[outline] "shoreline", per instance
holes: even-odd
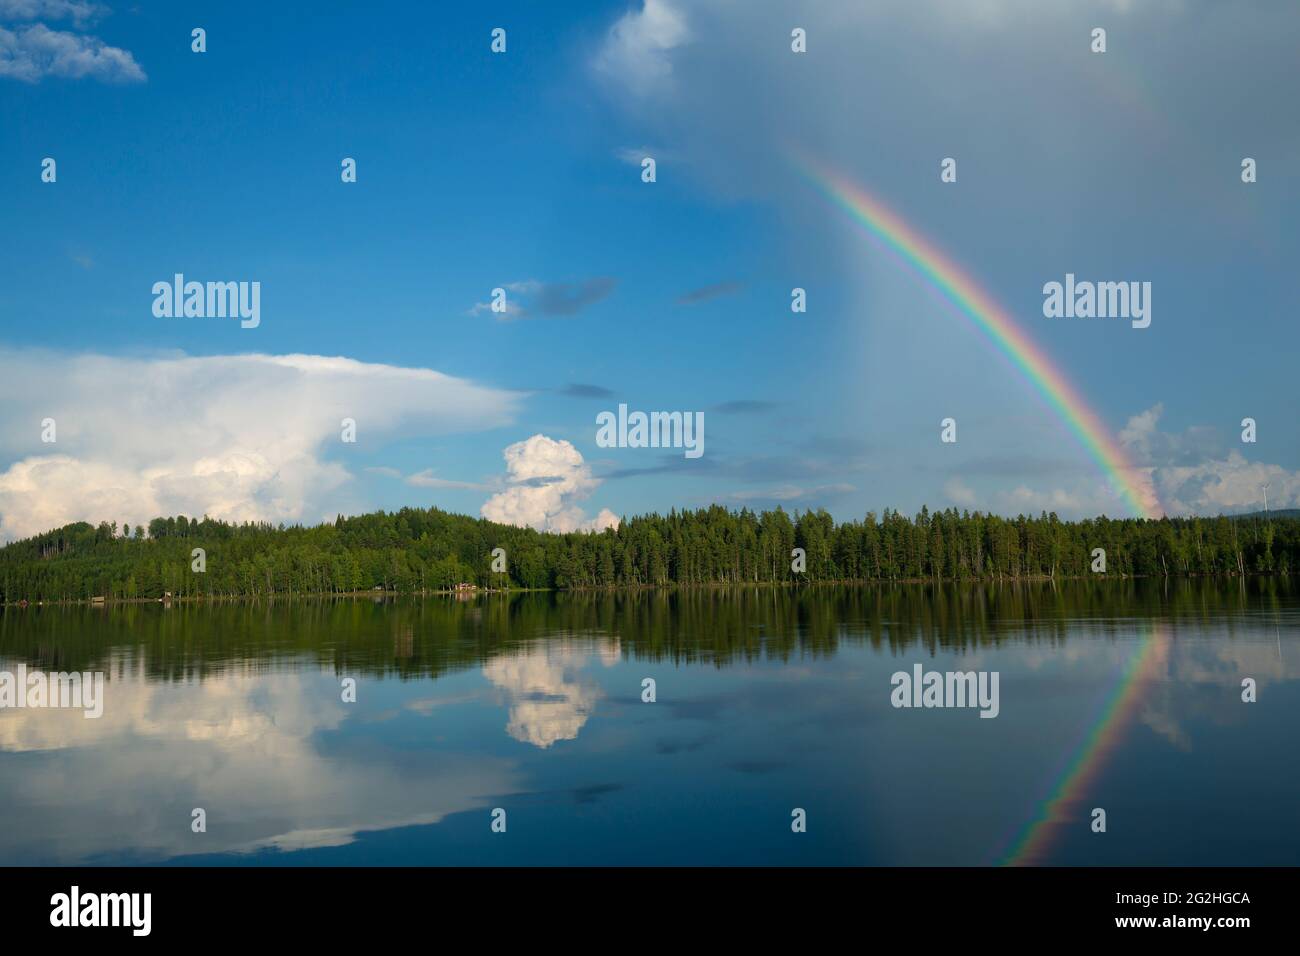
[[[611,594],[763,588],[796,590],[818,587],[848,587],[971,584],[1035,584],[1092,580],[1103,581],[1237,579],[1291,579],[1295,572],[1236,572],[1151,575],[1117,574],[1000,576],[961,578],[832,579],[815,581],[780,581],[677,583],[658,585],[620,585],[568,588],[477,588],[473,590],[431,589],[405,591],[376,589],[340,592],[280,592],[228,595],[209,594],[140,598],[91,598],[0,602],[0,608],[21,610],[38,607],[100,607],[134,605],[274,602],[369,599],[373,601],[433,597],[448,597],[464,600],[490,595],[535,594]]]

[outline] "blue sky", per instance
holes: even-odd
[[[0,170],[7,228],[0,264],[0,398],[0,534],[12,538],[62,520],[145,520],[156,510],[293,521],[413,503],[499,517],[552,528],[600,526],[601,517],[708,504],[828,508],[842,519],[885,507],[960,507],[1082,515],[1123,509],[1093,462],[985,343],[804,184],[782,157],[794,145],[863,184],[970,271],[1066,371],[1174,513],[1254,510],[1265,481],[1272,506],[1300,505],[1300,427],[1294,414],[1296,150],[1300,135],[1285,119],[1296,84],[1300,13],[1292,4],[1046,4],[993,0],[967,5],[695,2],[314,5],[311,17],[249,4],[86,4],[61,0],[0,0]],[[1043,318],[1041,285],[1065,276],[1153,283],[1153,325]],[[706,455],[693,461],[674,450],[597,447],[595,415],[623,401],[633,409],[705,412]],[[155,318],[150,287],[179,271],[191,279],[261,282],[261,325],[251,330],[224,318]],[[505,321],[474,306],[513,283],[528,314]],[[939,419],[958,418],[958,444],[939,443]],[[958,158],[958,182],[939,183],[939,159]],[[338,441],[341,416],[357,419],[358,442]],[[808,29],[808,53],[790,52],[791,27]],[[1259,182],[1240,182],[1241,157],[1257,158]],[[1108,52],[1089,52],[1089,31],[1107,27]],[[789,311],[793,286],[808,289],[808,313]],[[1243,416],[1258,419],[1258,443],[1239,441]],[[657,158],[657,182],[641,182],[640,156]],[[340,182],[342,158],[356,158],[358,182]],[[57,183],[41,182],[42,158],[57,159]],[[506,53],[489,51],[492,28],[507,30]],[[207,29],[207,52],[190,51],[192,28]],[[47,415],[60,426],[55,444],[39,441]]]

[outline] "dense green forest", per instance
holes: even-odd
[[[946,579],[1016,579],[1089,575],[1093,549],[1104,548],[1108,575],[1289,573],[1300,566],[1300,520],[1271,518],[1093,519],[1069,523],[1052,514],[1012,519],[953,510],[906,517],[893,510],[837,524],[827,512],[737,511],[718,507],[637,517],[603,533],[546,533],[428,509],[408,509],[344,518],[314,527],[231,524],[211,519],[156,518],[146,527],[77,523],[0,548],[0,595],[4,602],[162,597],[291,595],[381,589],[402,592],[448,589],[463,581],[481,586],[560,589],[739,583]],[[795,573],[790,556],[797,547],[806,552],[806,569]],[[505,549],[506,573],[494,573],[492,551]],[[192,553],[203,548],[204,571],[193,571]]]

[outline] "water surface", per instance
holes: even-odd
[[[0,670],[105,671],[104,716],[88,720],[77,710],[0,709],[0,864],[126,863],[315,864],[867,864],[1293,865],[1300,859],[1300,640],[1300,592],[1284,579],[736,590],[243,604],[9,609],[0,613]],[[999,714],[982,720],[975,709],[904,709],[891,706],[891,675],[920,663],[926,670],[998,672]],[[192,809],[206,810],[207,832],[191,832]],[[1089,828],[1095,807],[1106,810],[1106,833]],[[1246,677],[1257,682],[1257,702],[1241,701]],[[505,809],[506,833],[491,830],[493,809]],[[342,700],[343,679],[356,679],[356,702]],[[795,808],[806,813],[806,833],[791,832]],[[642,701],[644,678],[656,681],[656,702]]]

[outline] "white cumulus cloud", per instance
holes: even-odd
[[[1204,426],[1191,427],[1180,433],[1160,430],[1159,423],[1164,411],[1164,405],[1159,403],[1130,419],[1120,434],[1121,443],[1136,460],[1145,464],[1163,506],[1168,513],[1213,515],[1262,509],[1266,484],[1269,506],[1284,507],[1300,505],[1300,471],[1292,471],[1281,465],[1248,460],[1240,449],[1225,447],[1217,430]]]
[[[672,75],[670,52],[688,40],[690,34],[683,14],[666,0],[646,0],[641,10],[628,12],[613,25],[594,62],[597,70],[614,78],[634,93],[642,95],[651,93]]]
[[[1248,461],[1239,451],[1231,450],[1226,457],[1190,466],[1178,466],[1157,470],[1157,479],[1162,500],[1171,513],[1215,514],[1262,510],[1265,496],[1271,508],[1300,506],[1300,472],[1288,470],[1279,465]]]
[[[336,460],[347,449],[362,448],[387,436],[440,435],[502,426],[511,422],[519,396],[425,369],[365,363],[346,358],[305,355],[262,355],[127,357],[0,349],[0,404],[6,411],[0,422],[0,539],[23,537],[77,520],[142,522],[162,514],[208,515],[229,520],[295,521],[331,512],[352,473]],[[357,445],[343,444],[341,423],[346,417],[356,421]],[[55,443],[41,441],[45,419],[54,419]]]
[[[34,83],[47,76],[75,79],[87,77],[107,82],[141,82],[147,79],[146,74],[129,51],[107,45],[97,37],[50,29],[41,22],[11,30],[0,27],[0,76],[6,76],[26,82]]]
[[[79,26],[95,19],[107,13],[107,9],[99,4],[82,0],[0,0],[0,20],[22,20],[70,18]]]
[[[587,498],[600,485],[600,479],[593,477],[580,452],[569,442],[538,434],[509,446],[504,451],[507,468],[507,488],[489,499],[481,508],[481,516],[493,521],[549,531],[602,530],[607,527],[618,527],[618,518],[608,509],[602,509],[594,519],[588,520],[577,503]]]

